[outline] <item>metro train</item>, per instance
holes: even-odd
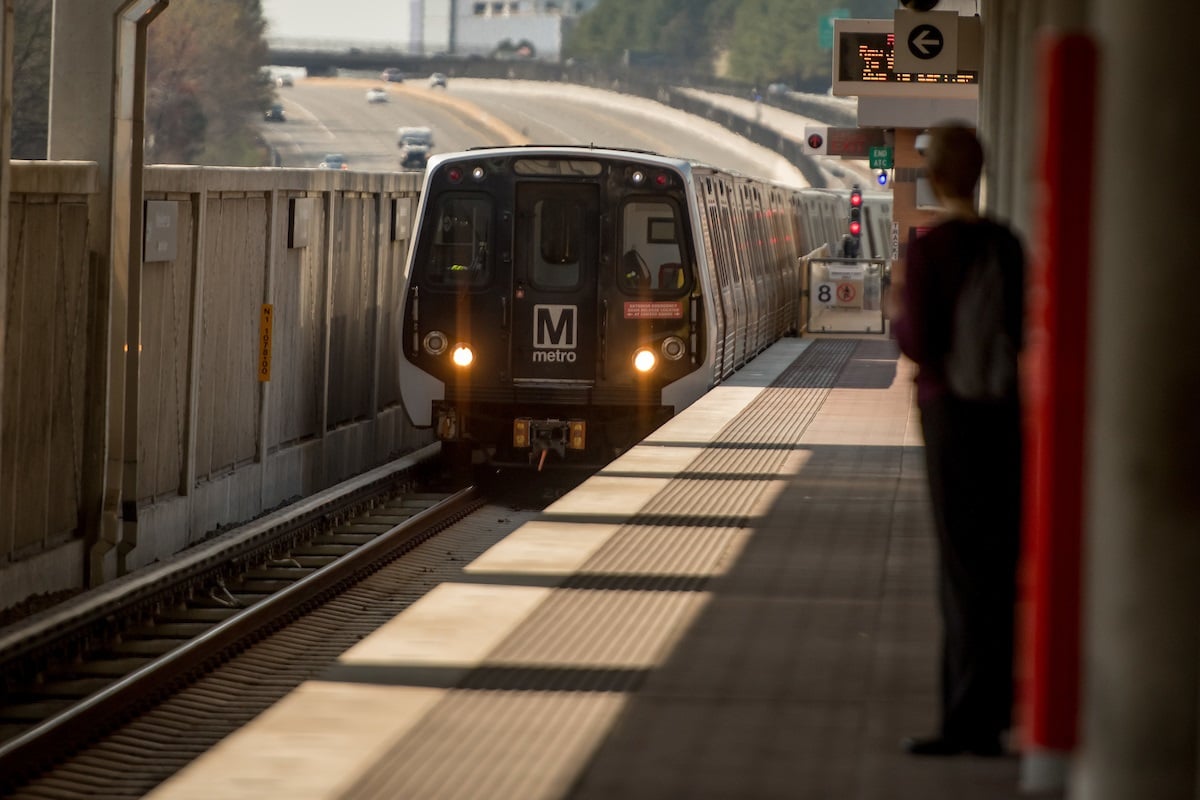
[[[786,187],[679,159],[645,152],[578,146],[482,148],[432,157],[427,169],[406,266],[400,374],[403,402],[414,426],[434,428],[447,456],[477,464],[602,463],[640,440],[781,337],[802,332],[802,256],[827,243],[837,248],[847,228],[849,192]],[[879,252],[890,219],[890,195],[878,194],[863,202],[863,257]]]

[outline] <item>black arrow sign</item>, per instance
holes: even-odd
[[[924,60],[930,60],[941,54],[944,46],[944,38],[940,30],[932,24],[921,24],[913,28],[909,34],[907,41],[909,51],[914,57]]]

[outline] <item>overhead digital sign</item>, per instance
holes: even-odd
[[[835,39],[832,94],[836,96],[937,98],[975,99],[978,95],[979,72],[963,71],[950,75],[930,73],[895,72],[895,39],[892,20],[859,20],[835,20]]]

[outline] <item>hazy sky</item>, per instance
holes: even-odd
[[[262,0],[263,13],[268,23],[267,39],[351,41],[370,42],[404,47],[407,43],[408,19],[410,4],[408,0],[292,0]]]

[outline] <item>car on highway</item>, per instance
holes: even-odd
[[[317,167],[320,169],[333,170],[348,170],[349,166],[345,156],[340,153],[327,153]]]
[[[432,130],[427,127],[402,127],[397,130],[398,144],[400,151],[400,164],[402,168],[423,169],[426,165],[428,157],[433,145],[433,137]]]
[[[388,92],[383,87],[373,87],[368,89],[365,95],[367,103],[386,103],[389,99]]]
[[[286,121],[286,114],[282,104],[277,103],[272,105],[264,111],[264,120],[270,122],[282,122]]]
[[[292,87],[294,83],[293,75],[284,73],[276,77],[275,82],[278,87]]]
[[[447,88],[447,78],[445,74],[438,72],[433,72],[428,79],[428,84],[430,88]]]
[[[402,71],[396,67],[390,67],[383,70],[380,74],[379,79],[386,82],[403,82],[404,79]]]

